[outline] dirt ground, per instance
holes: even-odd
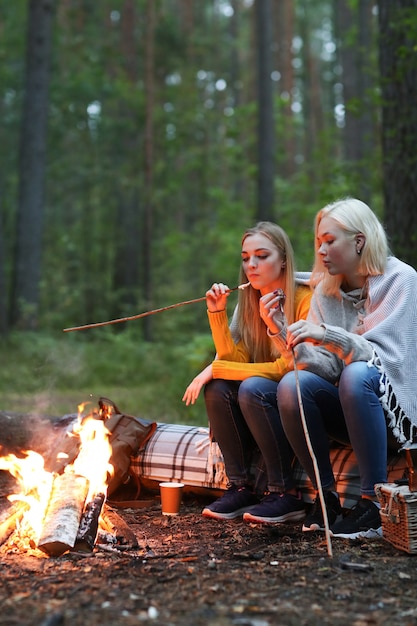
[[[114,546],[98,544],[92,553],[68,552],[59,557],[49,557],[34,548],[24,550],[9,540],[0,547],[0,624],[27,626],[128,626],[140,624],[160,626],[195,626],[340,625],[417,625],[416,577],[417,573],[417,558],[395,548],[385,540],[370,542],[332,539],[330,549],[323,534],[301,532],[300,525],[250,525],[239,520],[220,522],[203,518],[200,511],[211,494],[185,493],[180,514],[176,517],[162,516],[157,493],[142,491],[141,498],[147,501],[144,508],[112,508],[134,534],[136,545],[129,542]],[[8,451],[16,445],[21,446],[27,438],[20,416],[0,413],[0,440]],[[46,431],[50,432],[50,424],[35,429],[31,420],[31,432],[40,447],[47,445]],[[0,508],[4,507],[10,476],[0,470]]]

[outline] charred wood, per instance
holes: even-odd
[[[73,550],[89,552],[93,551],[97,536],[100,517],[105,500],[105,495],[102,493],[96,495],[91,501],[87,503],[83,512],[81,518],[74,548]]]

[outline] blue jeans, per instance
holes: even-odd
[[[381,394],[379,387],[380,374],[374,366],[368,367],[367,362],[353,362],[343,370],[338,386],[333,385],[314,373],[304,370],[298,371],[302,403],[309,435],[319,471],[323,489],[334,488],[334,479],[329,452],[329,438],[343,443],[350,443],[358,461],[361,494],[373,497],[375,483],[387,481],[387,451],[388,441],[386,420],[379,398]],[[307,445],[300,415],[300,407],[297,393],[295,372],[289,372],[280,382],[277,393],[278,404],[285,432],[296,455],[316,488],[317,484],[312,460]]]
[[[284,433],[277,407],[277,382],[261,377],[251,377],[241,382],[216,379],[207,384],[204,391],[206,407],[212,434],[219,445],[224,459],[226,473],[230,482],[239,486],[251,484],[251,469],[254,451],[258,448],[264,463],[268,490],[272,492],[281,492],[294,488],[291,465],[294,456]]]

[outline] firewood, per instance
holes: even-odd
[[[18,501],[9,507],[0,518],[0,546],[8,539],[15,529],[17,524],[22,518],[25,512],[28,510],[29,506],[26,502],[22,501]]]
[[[51,494],[38,544],[39,549],[51,556],[58,556],[74,547],[84,506],[88,491],[88,481],[85,477],[71,473],[65,473],[61,475],[55,475]]]
[[[104,524],[112,534],[116,536],[117,542],[120,545],[127,545],[131,548],[138,548],[138,542],[135,534],[124,520],[112,509],[105,504],[102,515]]]
[[[95,496],[91,501],[87,503],[83,511],[75,543],[74,550],[79,551],[89,552],[93,551],[96,540],[101,512],[105,501],[105,495],[101,493]]]

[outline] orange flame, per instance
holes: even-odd
[[[54,479],[54,474],[45,470],[43,457],[34,451],[30,450],[22,453],[22,459],[11,453],[0,458],[0,469],[6,470],[15,477],[18,484],[17,493],[8,496],[10,501],[22,501],[28,504],[28,509],[25,513],[20,527],[25,534],[36,540],[40,535]],[[109,440],[109,433],[103,421],[94,411],[88,415],[83,417],[83,412],[87,403],[83,403],[78,408],[78,422],[73,429],[74,436],[78,435],[81,442],[79,453],[73,463],[66,465],[64,472],[72,472],[88,479],[89,489],[86,502],[92,500],[98,493],[107,494],[107,483],[113,472],[113,468],[109,462],[112,450]]]
[[[88,479],[89,483],[89,493],[87,499],[88,500],[98,493],[106,494],[107,488],[108,475],[113,473],[113,469],[109,462],[112,450],[109,441],[109,432],[106,428],[102,420],[89,416],[82,421],[77,430],[81,440],[81,447],[78,455],[71,467],[72,471]]]
[[[8,496],[9,501],[22,501],[27,503],[29,508],[24,517],[22,524],[28,533],[32,535],[38,536],[48,501],[53,479],[53,475],[44,469],[44,460],[42,456],[33,451],[24,451],[24,458],[18,458],[13,453],[0,458],[0,469],[7,470],[10,474],[16,478],[20,491]]]

